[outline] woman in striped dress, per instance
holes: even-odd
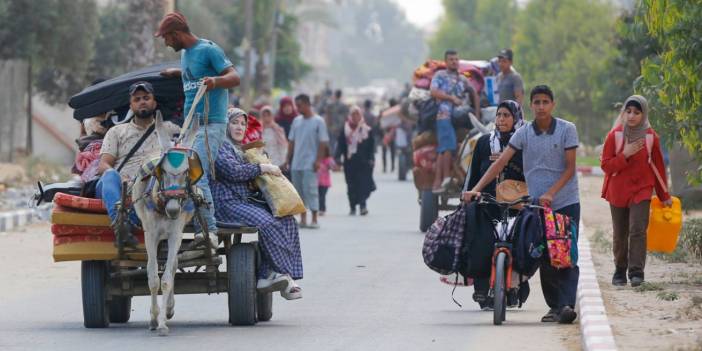
[[[222,144],[215,165],[215,179],[210,180],[217,220],[225,222],[238,222],[259,228],[259,243],[262,259],[258,273],[257,289],[262,292],[280,291],[283,297],[290,300],[302,298],[301,289],[295,282],[303,277],[303,271],[298,228],[293,216],[278,218],[274,217],[267,205],[249,200],[253,195],[249,184],[258,176],[264,173],[281,176],[281,171],[277,166],[270,164],[252,164],[247,162],[240,147],[246,131],[248,120],[247,114],[240,109],[232,108],[228,112],[227,142]]]

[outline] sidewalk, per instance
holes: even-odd
[[[591,244],[591,254],[596,270],[596,275],[602,294],[608,319],[611,325],[618,350],[679,350],[683,351],[702,350],[702,279],[702,265],[687,263],[675,263],[664,261],[652,255],[647,256],[646,279],[648,283],[637,289],[630,287],[615,287],[611,285],[611,278],[614,270],[611,248],[611,217],[608,203],[600,197],[603,177],[586,176],[580,177],[581,203],[584,223],[587,229],[586,233]]]

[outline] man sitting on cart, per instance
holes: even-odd
[[[130,109],[134,116],[129,122],[112,127],[105,135],[100,154],[98,173],[100,177],[96,189],[96,196],[102,200],[112,221],[112,226],[117,238],[121,238],[123,245],[134,247],[139,243],[133,234],[133,227],[139,225],[139,221],[134,211],[130,211],[129,223],[117,223],[118,212],[116,204],[121,201],[122,181],[133,182],[141,166],[147,161],[160,155],[161,149],[157,136],[150,127],[154,124],[157,105],[154,95],[153,86],[148,82],[143,81],[134,83],[129,89],[129,95]],[[179,132],[178,126],[166,121],[163,126],[173,135]],[[139,147],[138,142],[146,133],[150,133]],[[124,228],[123,224],[128,228],[118,235],[119,228]]]

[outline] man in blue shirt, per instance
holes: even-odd
[[[206,122],[204,112],[205,103],[204,99],[197,104],[195,112],[198,118],[197,123],[208,126],[199,129],[193,148],[199,155],[205,174],[197,184],[203,194],[209,206],[201,208],[200,214],[207,223],[207,230],[213,245],[217,247],[216,224],[209,182],[211,175],[211,163],[216,160],[218,151],[226,136],[228,97],[228,89],[239,85],[240,79],[231,62],[220,47],[211,41],[199,38],[191,33],[185,17],[181,13],[173,12],[164,16],[155,35],[164,39],[166,45],[172,48],[177,52],[182,50],[181,59],[181,69],[170,69],[161,73],[165,76],[178,76],[182,77],[185,97],[184,112],[187,114],[191,108],[196,93],[201,85],[206,85],[208,94],[206,98],[209,104],[209,110]],[[195,221],[196,239],[204,238],[200,224]],[[205,137],[207,131],[207,144]]]

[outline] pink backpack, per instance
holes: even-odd
[[[558,269],[569,268],[574,267],[577,263],[578,256],[577,245],[577,224],[569,217],[565,215],[553,212],[552,208],[546,207],[543,212],[544,216],[544,222],[547,250],[549,254],[550,262],[551,266]]]

